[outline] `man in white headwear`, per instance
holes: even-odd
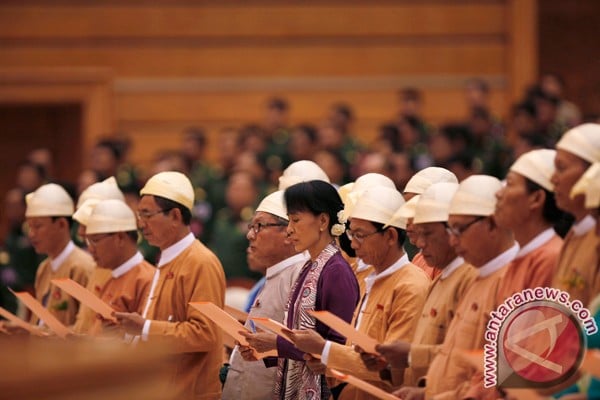
[[[499,226],[511,229],[520,247],[519,253],[507,270],[498,293],[498,299],[500,303],[513,294],[527,288],[548,287],[551,283],[563,242],[553,229],[553,225],[562,217],[562,212],[557,208],[550,179],[554,171],[554,160],[556,151],[547,149],[540,149],[525,153],[511,166],[506,178],[506,184],[496,195],[498,200],[496,205],[495,218]]]
[[[519,249],[518,244],[514,241],[511,231],[500,227],[496,223],[493,215],[496,203],[495,193],[502,187],[501,181],[493,177],[484,175],[474,175],[462,181],[450,204],[447,230],[450,236],[450,244],[454,247],[457,254],[477,269],[479,275],[464,295],[451,322],[443,343],[436,349],[427,374],[425,388],[404,387],[395,393],[401,396],[418,393],[426,398],[447,399],[460,399],[471,388],[470,379],[476,371],[463,361],[460,355],[463,351],[483,349],[485,339],[484,334],[489,318],[489,313],[497,307],[496,295],[503,276],[509,263],[514,259]],[[397,368],[405,367],[408,360],[407,352],[416,355],[410,345],[397,346],[404,351],[387,359]]]
[[[168,171],[159,173],[150,178],[140,192],[141,196],[137,212],[139,227],[149,243],[161,248],[161,255],[142,314],[134,313],[117,313],[117,318],[128,333],[141,336],[142,342],[166,344],[177,354],[172,357],[171,393],[174,398],[199,399],[220,399],[221,387],[219,380],[219,370],[222,363],[222,336],[218,327],[188,303],[203,301],[211,302],[222,308],[224,304],[225,280],[222,264],[213,253],[194,237],[190,230],[191,212],[194,202],[194,190],[188,178],[179,172]]]
[[[282,175],[279,179],[279,185],[278,190],[284,190],[293,185],[301,182],[305,182],[313,180],[319,180],[330,183],[330,180],[326,173],[314,162],[309,160],[300,160],[291,164],[284,170]]]
[[[576,127],[566,132],[556,146],[555,171],[551,179],[553,185],[558,207],[574,216],[575,222],[565,239],[560,256],[557,269],[553,279],[552,286],[568,292],[572,300],[579,299],[584,304],[589,304],[594,295],[600,292],[599,279],[599,258],[596,249],[600,242],[594,231],[596,222],[585,205],[585,196],[570,197],[573,186],[582,176],[592,163],[600,161],[600,124],[587,123]]]
[[[91,214],[86,221],[86,241],[89,250],[98,266],[109,271],[109,278],[102,284],[92,289],[96,295],[118,312],[133,312],[142,313],[155,271],[154,267],[145,261],[137,248],[138,231],[136,218],[134,213],[122,200],[101,200],[92,210]],[[96,313],[87,307],[82,306],[79,311],[74,329],[75,333],[86,333],[95,334],[100,333],[101,321],[97,317]]]
[[[429,275],[431,279],[436,277],[440,270],[428,264],[421,253],[416,246],[416,236],[413,231],[413,221],[416,205],[418,201],[415,197],[420,195],[431,185],[435,183],[458,183],[456,176],[450,171],[444,168],[438,167],[427,167],[416,173],[408,182],[403,192],[406,203],[401,211],[402,217],[406,219],[406,224],[407,236],[409,240],[405,247],[410,257],[412,257],[411,262],[420,267]]]
[[[284,309],[287,303],[290,290],[302,267],[309,258],[304,254],[297,254],[293,246],[287,239],[286,229],[288,218],[283,196],[283,191],[277,191],[265,197],[259,205],[249,225],[247,236],[249,243],[247,254],[249,267],[253,270],[265,274],[265,282],[252,303],[249,313],[249,317],[264,317],[279,321],[284,321]],[[222,399],[265,399],[271,397],[276,377],[277,368],[268,368],[262,360],[252,361],[245,361],[239,351],[253,351],[236,345],[230,359],[230,365],[223,391]],[[248,319],[246,323],[246,328],[253,329],[253,323]],[[276,362],[269,364],[275,367]]]
[[[422,270],[410,263],[402,247],[405,237],[405,232],[400,221],[393,219],[394,213],[404,202],[402,196],[397,190],[385,187],[374,187],[367,190],[359,197],[350,214],[350,228],[348,232],[357,255],[365,262],[373,266],[373,271],[365,280],[365,292],[357,308],[352,322],[358,331],[365,333],[381,343],[400,340],[409,341],[413,338],[417,317],[425,301],[430,281]],[[345,345],[326,341],[312,331],[294,330],[295,345],[301,350],[310,354],[321,354],[321,362],[328,367],[354,375],[387,390],[391,390],[392,386],[397,384],[387,370],[382,374],[368,370],[361,361],[361,356],[352,347],[350,342]],[[345,386],[339,398],[366,399],[370,396],[353,386]]]
[[[407,358],[400,363],[408,366],[405,375],[403,385],[412,386],[416,385],[419,379],[425,376],[428,368],[435,354],[437,346],[443,342],[448,328],[456,312],[458,305],[464,298],[465,293],[477,276],[477,271],[461,257],[457,255],[456,250],[450,245],[446,227],[451,200],[459,187],[458,183],[449,183],[444,182],[433,184],[421,194],[415,210],[414,223],[417,235],[417,244],[428,264],[441,271],[431,284],[425,304],[420,313],[414,337],[410,345],[410,364],[408,363],[408,351],[402,352]],[[400,342],[380,345],[379,350],[384,357],[392,358]]]
[[[75,321],[79,306],[79,302],[57,287],[51,284],[51,279],[64,278],[71,278],[85,287],[95,265],[91,256],[76,246],[71,239],[70,232],[73,210],[73,201],[66,191],[59,185],[50,183],[42,186],[26,196],[27,207],[26,214],[26,221],[29,227],[28,236],[36,252],[48,256],[40,265],[36,273],[35,288],[36,298],[55,316],[65,325],[72,325]],[[31,322],[37,324],[38,318],[34,315]]]
[[[91,213],[95,206],[102,200],[115,199],[124,202],[125,198],[118,186],[115,177],[110,177],[103,181],[95,183],[86,188],[79,196],[73,218],[78,223],[77,230],[77,234],[85,245],[86,230]],[[88,284],[86,288],[93,293],[99,296],[101,288],[111,279],[111,270],[103,266],[96,266],[89,278]],[[87,332],[96,321],[97,317],[92,311],[85,307],[78,313],[76,324],[74,331],[80,333]]]

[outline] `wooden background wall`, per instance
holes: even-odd
[[[220,127],[262,120],[264,101],[271,95],[284,95],[292,104],[292,122],[319,122],[332,102],[343,100],[355,107],[358,119],[355,131],[367,142],[381,123],[392,118],[397,108],[396,89],[408,85],[422,88],[425,95],[425,115],[436,123],[464,117],[463,86],[466,79],[476,76],[489,80],[493,89],[492,108],[499,115],[503,115],[524,85],[537,75],[536,0],[440,0],[402,1],[380,0],[365,1],[351,0],[302,1],[298,0],[147,1],[5,0],[0,5],[0,65],[4,68],[90,68],[103,67],[112,71],[110,130],[127,132],[133,140],[132,161],[147,163],[158,149],[177,147],[182,129],[193,124],[208,128],[212,140]],[[91,141],[82,140],[87,148]]]

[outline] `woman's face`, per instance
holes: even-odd
[[[314,256],[313,251],[319,245],[321,237],[327,229],[327,224],[322,221],[327,220],[328,219],[322,217],[326,214],[321,214],[316,216],[307,211],[288,213],[289,221],[287,231],[290,241],[298,253],[307,250]]]

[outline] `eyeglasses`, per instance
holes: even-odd
[[[449,235],[453,235],[457,237],[458,237],[465,233],[468,229],[470,227],[476,223],[482,220],[488,218],[484,216],[480,216],[465,225],[456,227],[450,227],[448,224],[446,227],[446,231]]]
[[[171,210],[173,208],[168,208],[170,209],[161,210],[163,209],[152,212],[150,211],[137,211],[136,214],[138,220],[146,221],[150,219],[152,217],[156,215],[161,213],[165,213]]]
[[[278,226],[287,226],[287,224],[281,223],[265,223],[260,222],[252,224],[248,224],[248,230],[254,232],[254,234],[258,234],[263,228]]]
[[[111,232],[110,234],[106,234],[100,237],[93,238],[86,236],[85,241],[88,247],[95,247],[103,240],[113,235]]]
[[[363,243],[364,239],[370,236],[382,232],[379,230],[369,233],[354,232],[350,229],[347,229],[345,233],[349,240],[355,240],[359,243]]]

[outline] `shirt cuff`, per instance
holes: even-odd
[[[148,339],[149,334],[150,330],[151,320],[146,320],[144,323],[141,336],[142,341],[147,341]]]
[[[321,355],[321,363],[325,365],[329,364],[328,363],[328,359],[330,350],[332,343],[331,341],[326,341],[326,342]]]

